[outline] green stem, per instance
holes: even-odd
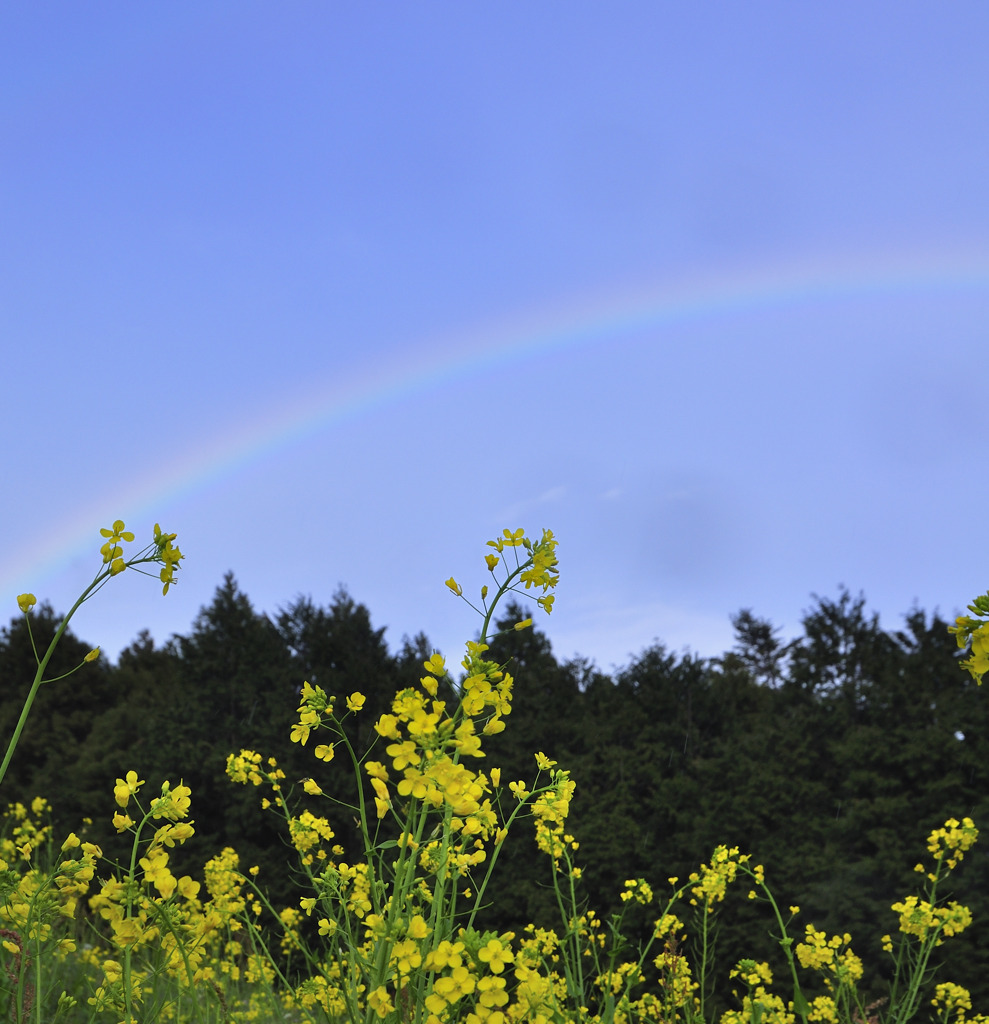
[[[35,677],[24,704],[0,767],[0,785],[2,783],[24,728],[43,678],[44,672],[53,654],[73,615],[89,596],[106,573],[101,572],[80,596],[60,624],[44,656],[39,662]]]
[[[499,587],[483,620],[481,629],[479,642],[482,644],[486,643],[491,620],[500,601],[506,592],[513,589],[513,581],[533,562],[531,557],[517,567],[515,571],[509,573],[506,579]]]
[[[20,738],[38,691],[42,683],[56,680],[43,680],[44,672],[71,619],[80,606],[109,580],[113,574],[109,565],[99,571],[94,579],[79,597],[59,625],[45,655],[40,659],[34,680],[0,766],[0,785],[2,783]],[[158,561],[156,545],[151,544],[125,563],[125,568],[134,568],[139,564]],[[38,657],[28,617],[28,629],[36,661]]]
[[[489,861],[487,871],[481,885],[477,889],[474,905],[465,926],[468,930],[473,927],[475,918],[483,903],[483,897],[493,872],[495,864],[502,849],[507,841],[512,824],[526,806],[530,797],[539,793],[530,793],[523,801],[517,801],[517,805],[502,826],[506,834],[502,841],[496,845]]]
[[[752,871],[743,865],[742,870],[756,881],[763,891],[771,906],[777,921],[780,931],[779,943],[787,959],[793,985],[794,1001],[794,1010],[804,1024],[808,1024],[808,1012],[809,1006],[800,986],[792,949],[793,940],[789,936],[778,905],[771,891],[764,881],[760,881]]]

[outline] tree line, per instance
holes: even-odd
[[[784,644],[771,624],[745,609],[734,617],[736,645],[719,658],[705,659],[653,645],[612,675],[581,658],[560,662],[540,630],[509,631],[492,642],[492,653],[516,678],[513,710],[503,733],[486,741],[487,767],[501,766],[504,780],[533,778],[537,749],[559,762],[578,782],[571,816],[588,904],[604,918],[616,909],[625,878],[644,877],[662,894],[671,875],[684,879],[721,843],[738,846],[763,865],[781,906],[800,905],[800,918],[832,933],[850,932],[867,969],[862,990],[879,993],[886,966],[879,948],[882,934],[897,931],[891,904],[918,888],[914,865],[924,857],[926,835],[951,815],[989,827],[989,699],[958,666],[957,648],[942,619],[914,608],[897,631],[884,631],[861,597],[819,598],[803,618],[801,635]],[[303,794],[297,781],[312,775],[329,795],[346,798],[352,785],[351,766],[341,758],[325,766],[288,738],[304,679],[341,698],[357,689],[368,697],[364,711],[347,721],[357,751],[374,740],[373,725],[399,688],[417,683],[432,647],[421,633],[390,652],[368,609],[340,590],[326,607],[301,597],[271,616],[258,613],[229,574],[185,635],[158,646],[143,632],[116,662],[90,662],[68,679],[42,688],[4,784],[4,802],[43,795],[53,803],[57,837],[73,829],[121,858],[124,839],[111,828],[113,779],[133,769],[156,790],[164,778],[191,786],[196,835],[175,857],[177,869],[193,874],[224,845],[236,848],[243,868],[256,863],[275,904],[296,904],[292,852],[275,816],[259,811],[260,791],[230,784],[223,773],[226,755],[246,747],[276,757],[297,797],[328,817],[349,854],[358,855],[353,822]],[[547,863],[523,822],[500,854],[487,923],[499,929],[558,924]],[[957,899],[972,908],[976,924],[943,947],[947,975],[989,1006],[989,854],[978,845],[953,877]],[[765,908],[746,900],[744,883],[727,901],[717,938],[724,974],[742,956],[773,959],[779,954]],[[10,736],[35,665],[23,617],[0,630],[0,736]],[[91,646],[68,633],[48,670],[52,677],[77,666]],[[35,642],[46,645],[60,618],[44,604],[31,614]],[[658,910],[635,907],[639,932],[646,935]],[[527,614],[508,607],[505,625]]]

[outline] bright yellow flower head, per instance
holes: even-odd
[[[955,1013],[959,1021],[963,1021],[965,1017],[965,1011],[973,1009],[969,991],[961,986],[948,982],[937,984],[935,991],[935,995],[930,1004],[938,1008],[943,1008],[946,1014]]]
[[[426,671],[434,676],[441,677],[446,674],[445,659],[440,653],[434,652],[428,660],[423,663],[423,666]]]
[[[156,818],[164,817],[168,820],[177,821],[187,816],[191,807],[191,789],[182,782],[173,788],[168,780],[162,783],[161,795],[153,804],[152,816]]]
[[[121,540],[131,543],[134,539],[134,534],[129,531],[125,531],[125,525],[123,521],[118,519],[113,524],[112,529],[101,528],[100,532],[101,536],[109,539],[110,544],[115,544]]]
[[[114,790],[114,797],[117,804],[122,808],[126,807],[130,799],[144,783],[145,780],[139,780],[136,772],[132,770],[126,773],[126,779],[117,778]]]
[[[511,948],[504,945],[501,940],[493,938],[478,951],[478,959],[488,965],[493,974],[499,974],[503,972],[507,964],[514,961],[515,956]]]
[[[960,822],[954,818],[949,818],[943,827],[933,831],[928,838],[928,849],[936,861],[945,861],[950,869],[955,868],[958,862],[962,860],[965,854],[977,841],[978,831],[971,818],[966,817]]]
[[[398,720],[396,716],[391,714],[382,714],[374,728],[383,737],[396,739],[400,738],[398,730]]]
[[[20,610],[25,613],[38,602],[34,594],[29,593],[25,593],[17,596],[17,603]]]

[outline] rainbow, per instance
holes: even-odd
[[[395,359],[385,371],[365,372],[314,390],[309,396],[276,406],[236,426],[87,507],[77,508],[36,543],[27,542],[0,567],[0,581],[5,592],[29,588],[94,547],[94,522],[106,525],[117,515],[136,525],[149,515],[164,516],[170,503],[205,489],[301,439],[388,405],[392,402],[509,364],[554,352],[593,345],[646,331],[659,331],[690,321],[743,316],[757,311],[900,295],[989,291],[989,255],[983,252],[931,259],[898,257],[810,264],[708,277],[700,281],[676,281],[548,307],[418,347]]]

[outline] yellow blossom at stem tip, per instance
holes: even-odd
[[[123,521],[118,519],[113,524],[112,529],[100,528],[100,535],[108,539],[110,545],[115,545],[118,541],[122,540],[128,543],[134,541],[134,534],[129,531],[125,531],[125,525]]]
[[[17,596],[17,603],[20,610],[25,613],[38,602],[34,594],[29,593],[25,593]]]
[[[144,780],[139,780],[136,772],[132,770],[127,772],[125,779],[117,778],[114,790],[114,795],[116,803],[121,807],[126,807],[130,799],[144,783]]]

